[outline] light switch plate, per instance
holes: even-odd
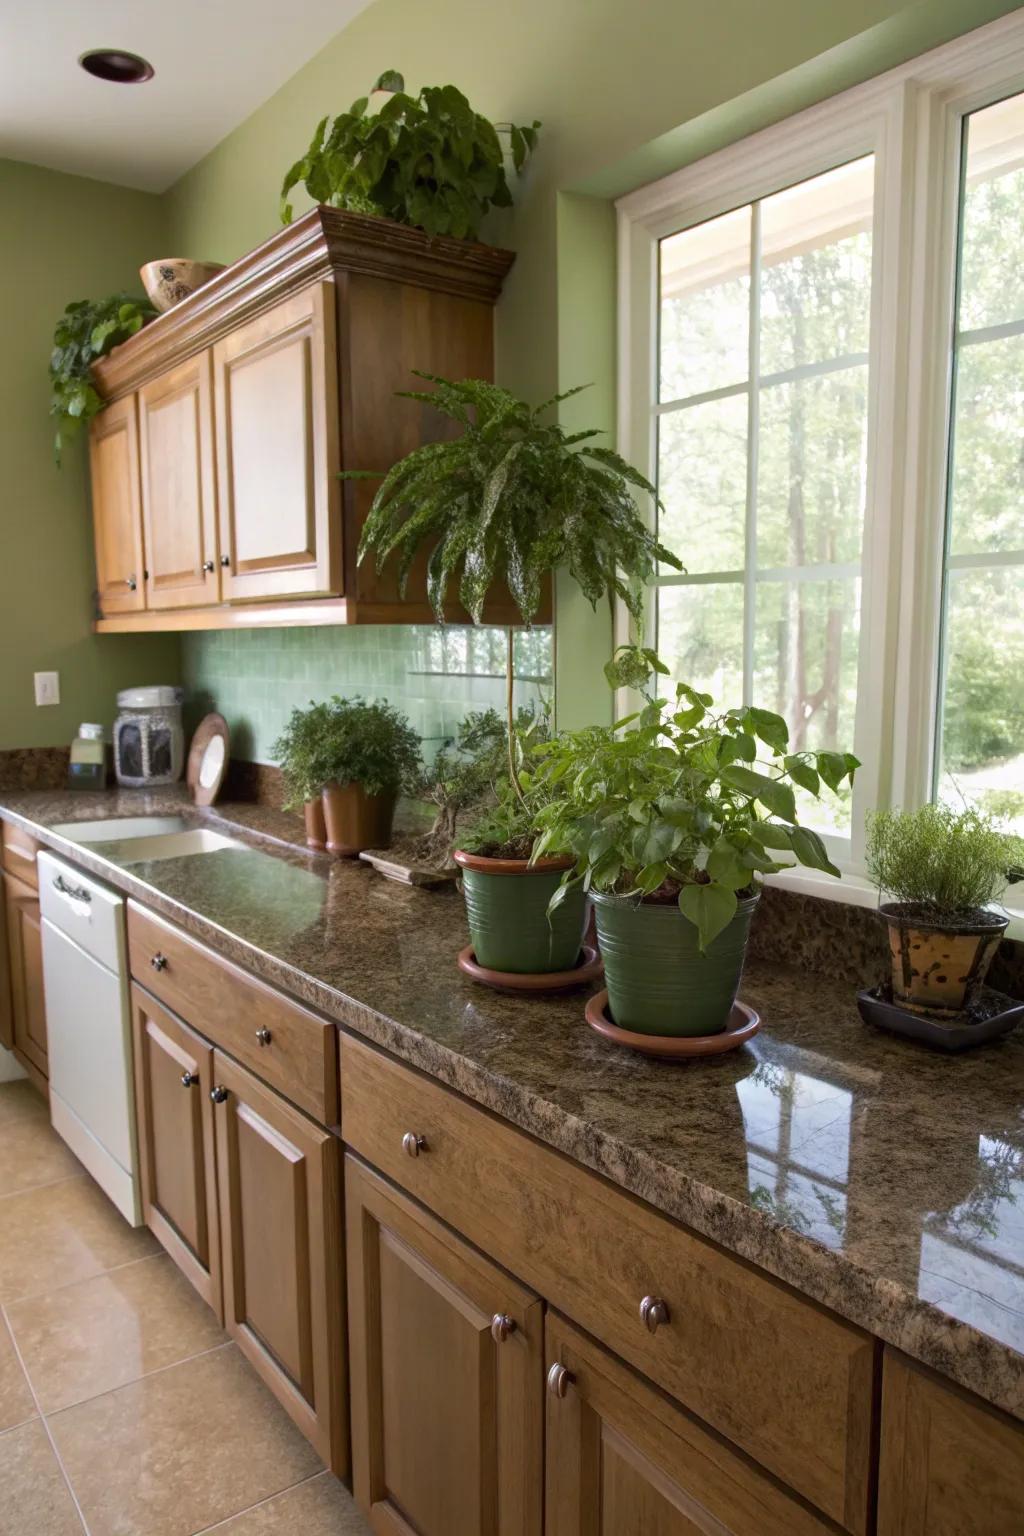
[[[49,672],[35,672],[34,678],[35,702],[37,706],[59,705],[60,700],[59,673],[55,671]]]

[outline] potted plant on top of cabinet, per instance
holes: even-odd
[[[550,409],[579,391],[572,390],[534,408],[500,387],[477,380],[452,381],[424,374],[436,389],[410,392],[409,397],[441,412],[455,424],[459,435],[416,449],[384,475],[364,526],[358,558],[374,551],[379,565],[395,554],[403,583],[420,549],[428,546],[427,593],[439,623],[443,621],[451,587],[477,624],[492,583],[505,580],[524,623],[530,624],[539,610],[544,585],[554,570],[565,567],[591,603],[619,597],[639,622],[642,590],[660,562],[680,569],[681,562],[655,538],[639,511],[632,491],[655,497],[653,485],[612,450],[593,444],[594,430],[572,433],[546,418]],[[532,860],[531,810],[519,785],[510,633],[506,692],[509,753],[508,789],[500,808],[513,818],[505,837],[487,838],[479,853],[462,846],[454,855],[462,869],[476,961],[515,984],[516,977],[563,976],[567,954],[577,954],[586,916],[586,893],[577,885],[567,897],[560,923],[567,936],[563,945],[553,944],[546,917],[552,872],[560,876],[564,862],[545,869]],[[487,966],[485,956],[503,961]]]
[[[391,839],[395,807],[401,790],[416,785],[420,769],[420,739],[404,715],[386,702],[334,697],[316,721],[322,737],[315,753],[316,777],[322,776],[322,793],[328,852],[353,857],[368,847],[386,847]]]
[[[147,321],[156,315],[156,310],[148,298],[137,298],[125,293],[118,293],[98,301],[81,300],[68,304],[56,327],[49,367],[51,390],[50,413],[58,422],[55,438],[55,460],[60,465],[64,438],[76,432],[102,410],[105,403],[93,383],[90,366],[140,330]]]
[[[927,804],[914,811],[891,810],[876,813],[869,819],[866,863],[870,878],[890,899],[879,906],[887,925],[892,964],[893,1001],[916,1012],[946,1014],[962,1012],[979,990],[1008,923],[1007,913],[992,909],[1010,882],[1024,878],[1024,842],[1001,831],[991,819],[969,805],[958,811],[945,805]]]
[[[291,191],[301,181],[315,202],[357,213],[376,215],[423,230],[430,235],[474,240],[488,208],[512,206],[501,141],[495,126],[473,109],[465,96],[452,85],[423,88],[415,98],[405,92],[402,75],[388,70],[370,93],[388,93],[378,111],[367,96],[357,99],[346,112],[320,120],[306,154],[286,173],[281,194],[281,220],[286,225],[292,220]],[[514,168],[520,170],[537,141],[539,122],[526,126],[508,125]]]
[[[537,746],[526,795],[539,798],[534,861],[554,853],[570,863],[551,901],[554,912],[586,888],[594,900],[612,1024],[623,1030],[648,1036],[710,1036],[726,1029],[740,981],[750,920],[758,899],[760,876],[787,867],[789,853],[801,864],[840,876],[817,833],[798,823],[794,784],[817,796],[823,784],[834,791],[854,773],[858,760],[843,752],[788,752],[788,727],[779,715],[748,705],[715,713],[711,696],[678,683],[673,704],[648,694],[640,712],[609,727],[591,727]],[[613,684],[637,683],[638,652],[628,651],[607,669]],[[638,656],[659,674],[667,670],[652,652]]]

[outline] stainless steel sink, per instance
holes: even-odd
[[[78,844],[91,847],[115,863],[132,863],[192,855],[230,848],[243,849],[247,845],[211,829],[191,826],[184,817],[118,818],[55,825],[51,830]]]

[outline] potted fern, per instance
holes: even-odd
[[[992,907],[1011,882],[1024,878],[1024,842],[999,830],[992,820],[970,806],[959,809],[928,803],[915,811],[893,810],[875,813],[869,820],[866,860],[869,877],[890,900],[879,905],[887,926],[892,965],[893,1001],[915,1012],[945,1014],[963,1012],[980,988],[1009,921],[1007,914]]]
[[[454,593],[478,624],[491,586],[505,581],[525,624],[535,619],[545,583],[559,567],[568,571],[592,605],[620,597],[639,622],[642,590],[661,561],[680,569],[680,561],[657,541],[635,504],[634,490],[653,498],[656,492],[646,478],[613,451],[594,442],[596,431],[569,433],[549,415],[574,389],[534,408],[503,388],[478,380],[453,381],[421,373],[436,388],[405,395],[443,414],[455,429],[452,437],[417,448],[384,476],[365,523],[359,549],[360,561],[373,551],[379,564],[397,558],[402,586],[420,549],[428,546],[427,591],[438,621],[444,623],[446,604]],[[546,919],[553,875],[557,884],[566,865],[563,857],[542,864],[531,858],[535,836],[531,807],[518,780],[522,744],[514,730],[512,649],[510,636],[507,683],[508,775],[499,810],[505,821],[484,823],[453,855],[462,869],[474,951],[481,964],[512,978],[560,973],[578,956],[587,913],[585,891],[576,886],[566,898],[560,922],[568,936],[559,945]],[[488,967],[486,957],[502,962]]]
[[[307,846],[321,852],[327,847],[322,792],[328,773],[324,760],[324,749],[331,709],[328,703],[311,701],[308,708],[293,708],[287,725],[271,749],[273,759],[281,769],[285,790],[283,808],[287,811],[303,811]]]

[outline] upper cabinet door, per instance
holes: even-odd
[[[139,432],[141,452],[143,525],[147,557],[146,596],[149,609],[164,609],[218,602],[220,591],[216,525],[211,353],[207,349],[144,386],[139,393]]]
[[[338,594],[342,591],[341,502],[334,287],[327,282],[314,284],[220,340],[214,347],[222,595],[230,601]]]
[[[110,404],[94,418],[90,430],[90,459],[99,605],[103,614],[140,611],[145,607],[144,555],[141,508],[139,450],[135,398],[134,393]]]

